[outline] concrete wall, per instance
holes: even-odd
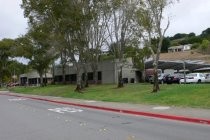
[[[105,62],[101,62],[99,65],[99,70],[97,70],[102,72],[102,82],[103,84],[116,83],[116,71],[115,73],[116,69],[115,66],[116,64],[114,62],[110,61],[103,61]]]
[[[102,72],[102,81],[100,81],[104,84],[111,83],[115,83],[115,63],[111,61],[102,61],[104,62],[100,62],[98,66],[98,71]],[[76,70],[74,66],[67,66],[66,69],[66,75],[76,74]],[[63,75],[62,74],[62,67],[58,66],[55,69],[55,76]],[[88,65],[87,68],[87,72],[92,72],[92,69],[90,65]],[[83,69],[81,69],[82,73],[84,72]]]
[[[100,62],[98,66],[98,72],[99,70],[102,74],[102,81],[100,81],[104,84],[110,84],[117,83],[118,81],[118,73],[119,63],[116,61],[111,60],[107,60],[107,61]],[[128,79],[129,84],[131,79],[135,79],[136,82],[135,68],[134,70],[132,67],[132,65],[131,60],[128,60],[124,66],[123,69],[123,74],[122,72],[123,78],[128,78]],[[75,74],[76,74],[76,71],[74,67],[72,66],[67,66],[66,69],[66,75]],[[63,75],[62,74],[62,68],[60,67],[56,67],[55,70],[55,76]],[[87,72],[92,72],[90,65],[87,68]]]
[[[37,71],[33,71],[23,74],[22,73],[19,77],[19,81],[20,85],[33,85],[31,84],[36,85],[38,86],[40,82],[40,77]],[[46,83],[50,83],[52,82],[52,78],[53,78],[51,73],[47,73],[46,75],[47,77],[46,81],[48,82]],[[43,74],[43,78],[45,79],[45,74]]]

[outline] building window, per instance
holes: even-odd
[[[100,70],[98,73],[98,80],[102,80],[102,72]]]
[[[91,72],[92,73],[88,73],[88,80],[93,80],[93,73]]]
[[[135,83],[135,79],[133,78],[131,78],[130,81],[130,83]]]
[[[128,78],[123,78],[123,83],[128,83]]]
[[[55,76],[55,82],[62,82],[62,76]]]
[[[68,83],[70,80],[70,75],[66,75],[65,78],[65,79]]]
[[[75,82],[77,79],[77,75],[75,74],[71,74],[70,77],[70,81]]]

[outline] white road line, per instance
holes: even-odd
[[[166,110],[171,108],[167,106],[156,106],[158,107],[154,107],[151,109],[156,110]]]
[[[12,99],[7,99],[10,101],[23,101],[28,99],[22,98],[14,98]]]
[[[74,108],[64,107],[63,108],[59,108],[49,109],[47,110],[52,111],[58,113],[64,114],[65,113],[70,113],[81,112],[84,110]]]
[[[90,100],[89,101],[85,101],[85,102],[90,103],[95,103],[97,101]]]

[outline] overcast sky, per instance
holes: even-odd
[[[180,0],[180,2],[175,4],[172,6],[171,6],[169,10],[167,10],[171,18],[171,23],[169,28],[167,32],[167,35],[173,35],[177,33],[188,33],[193,32],[197,35],[201,34],[202,31],[208,28],[210,28],[210,0]]]
[[[180,0],[180,2],[175,4],[172,6],[167,10],[170,16],[171,22],[170,26],[167,32],[167,35],[172,36],[177,33],[188,33],[193,32],[197,34],[198,35],[204,30],[208,28],[210,28],[210,0]],[[23,12],[23,11],[20,7],[21,1],[23,0],[0,0],[0,39],[7,38],[16,38],[22,34],[22,35],[26,33],[27,29],[27,19],[24,19]]]
[[[27,29],[27,19],[25,19],[23,15],[23,11],[20,7],[22,0],[0,0],[0,39],[7,38],[13,38],[13,39],[18,37],[19,35],[24,34],[26,33]]]

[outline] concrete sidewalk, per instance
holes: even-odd
[[[157,117],[161,115],[166,116],[165,118],[173,119],[176,120],[176,117],[185,117],[191,119],[197,119],[201,121],[205,120],[206,121],[207,119],[207,123],[210,123],[210,109],[191,108],[185,107],[164,106],[154,105],[133,104],[129,103],[125,103],[107,102],[98,101],[86,100],[67,98],[55,97],[45,96],[29,95],[12,93],[7,91],[0,91],[0,94],[11,95],[23,97],[27,97],[40,100],[53,102],[57,103],[74,105],[83,107],[92,108],[117,112],[121,112],[121,111],[125,113],[126,111],[129,112],[135,112],[133,113],[127,113],[130,114],[135,114],[136,111],[137,116],[140,111],[139,115],[144,114],[142,115],[149,113],[154,114],[153,117]],[[144,116],[148,116],[150,115],[146,115]],[[159,118],[163,118],[165,117],[161,117]]]

